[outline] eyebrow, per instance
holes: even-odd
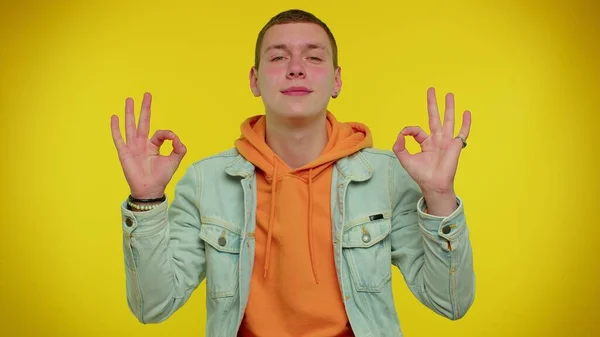
[[[327,52],[328,52],[327,48],[323,45],[319,43],[307,43],[302,46],[306,49],[322,49]],[[265,53],[272,49],[287,50],[289,50],[288,46],[284,44],[273,44],[275,45],[271,45],[265,49],[264,53]]]

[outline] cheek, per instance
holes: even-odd
[[[264,74],[266,77],[273,78],[279,75],[284,72],[285,72],[285,68],[284,67],[268,66],[270,67],[265,67],[264,72]]]
[[[329,88],[333,83],[334,78],[334,74],[331,69],[330,69],[323,67],[315,67],[311,70],[310,74],[312,78],[313,78],[315,82],[313,83],[319,83],[321,87],[325,87]]]
[[[276,67],[270,66],[272,67],[264,67],[259,74],[259,80],[262,86],[270,87],[275,86],[281,77],[285,77],[285,69],[282,67]]]

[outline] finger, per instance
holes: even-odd
[[[150,140],[151,143],[156,146],[160,148],[165,141],[168,140],[173,140],[176,136],[172,131],[168,130],[157,130],[154,134]]]
[[[128,143],[134,140],[137,134],[136,129],[135,123],[134,108],[134,103],[133,99],[128,97],[126,100],[125,109],[125,124],[126,138]]]
[[[411,136],[420,144],[424,142],[427,139],[428,135],[420,126],[410,126],[403,129],[402,128],[401,134],[405,136]]]
[[[454,135],[454,131],[455,117],[454,119],[455,112],[455,108],[454,95],[451,93],[447,93],[445,100],[445,107],[443,127],[443,133],[449,137],[453,137],[451,136]]]
[[[398,134],[397,139],[392,149],[396,156],[400,161],[401,163],[406,161],[407,160],[412,156],[409,152],[405,145],[406,145],[405,137],[402,133],[402,132]]]
[[[461,127],[459,131],[458,136],[460,136],[466,141],[470,133],[471,121],[471,113],[468,109],[463,114],[463,121]]]
[[[441,132],[441,124],[440,119],[435,92],[435,89],[432,87],[427,90],[427,103],[428,109],[429,123],[430,131],[432,134]]]
[[[173,149],[169,157],[179,161],[186,154],[187,150],[185,146],[177,136],[175,136],[172,143],[173,147]]]
[[[137,136],[139,137],[148,138],[150,124],[151,106],[152,97],[151,94],[146,92],[144,95],[141,108],[138,125]]]
[[[119,121],[118,116],[112,114],[111,119],[111,132],[114,144],[118,151],[120,151],[125,145],[125,143],[122,137],[121,133],[119,129]]]
[[[454,139],[455,143],[453,146],[456,150],[456,152],[460,152],[462,148],[466,146],[467,139],[469,135],[471,120],[470,112],[466,110],[463,114],[463,122],[460,130],[458,134]],[[465,143],[462,142],[464,141]]]

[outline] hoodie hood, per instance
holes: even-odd
[[[266,252],[264,264],[264,274],[266,278],[269,267],[273,225],[277,222],[275,218],[276,208],[279,203],[277,199],[277,186],[279,178],[283,175],[293,174],[306,184],[308,189],[308,238],[311,268],[316,282],[318,283],[318,277],[315,265],[315,255],[312,235],[313,217],[313,204],[316,197],[313,191],[313,183],[323,172],[331,167],[337,160],[355,153],[365,148],[372,147],[373,143],[371,132],[366,125],[354,122],[339,122],[332,113],[327,112],[326,119],[326,125],[328,140],[325,147],[317,159],[299,168],[292,169],[276,155],[266,143],[266,115],[256,115],[245,120],[241,125],[241,136],[233,143],[240,154],[264,173],[266,180],[270,185],[270,203]]]

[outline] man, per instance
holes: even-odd
[[[117,116],[111,116],[112,135],[132,194],[122,206],[128,305],[141,323],[162,322],[180,308],[203,280],[207,279],[207,336],[403,336],[391,295],[391,265],[398,267],[412,293],[427,307],[451,320],[463,317],[474,299],[474,276],[471,249],[462,201],[455,194],[453,182],[459,156],[470,130],[470,113],[465,112],[459,136],[454,137],[453,95],[447,95],[444,119],[441,123],[433,89],[427,91],[431,135],[416,126],[401,129],[392,151],[373,149],[371,131],[361,123],[340,123],[326,107],[330,98],[339,96],[342,84],[335,40],[327,26],[312,14],[294,9],[274,16],[258,35],[256,59],[249,76],[252,93],[263,100],[266,114],[251,117],[241,123],[241,135],[234,148],[192,163],[176,186],[174,198],[169,208],[164,191],[187,150],[173,131],[159,130],[148,140],[151,95],[144,96],[138,127],[135,123],[132,99],[126,99],[126,143],[120,135]],[[408,135],[421,144],[422,153],[409,154],[404,145]],[[171,156],[161,156],[158,150],[166,139],[174,141]]]

